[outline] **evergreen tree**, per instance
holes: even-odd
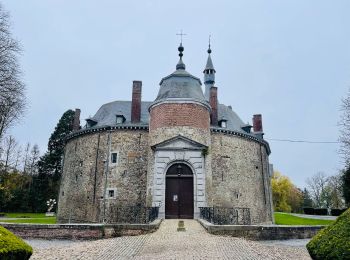
[[[309,192],[305,187],[302,193],[303,193],[303,208],[312,207],[313,207],[313,202],[311,196]]]
[[[343,195],[347,206],[349,207],[350,205],[350,167],[349,165],[343,173],[342,177]]]
[[[48,145],[48,149],[46,153],[39,159],[38,164],[38,175],[33,178],[33,183],[31,195],[33,205],[32,207],[34,211],[45,211],[46,207],[46,201],[49,199],[57,199],[59,190],[59,185],[61,174],[62,160],[64,152],[64,140],[66,136],[72,132],[73,128],[74,110],[68,110],[63,114],[49,140]]]

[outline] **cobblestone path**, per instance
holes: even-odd
[[[196,220],[185,220],[186,232],[176,232],[178,220],[164,220],[157,232],[147,235],[123,237],[93,241],[77,242],[70,245],[53,245],[49,248],[41,249],[37,247],[33,244],[34,249],[34,253],[31,259],[96,259],[100,260],[125,259],[250,259],[254,260],[281,259],[311,259],[308,255],[307,250],[302,247],[276,246],[267,246],[257,242],[237,238],[222,236],[209,235]]]

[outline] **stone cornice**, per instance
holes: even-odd
[[[216,127],[211,127],[211,132],[217,133],[221,133],[238,136],[241,137],[251,140],[252,140],[261,144],[266,148],[268,154],[272,153],[271,152],[268,142],[262,139],[255,137],[254,136],[239,132],[225,129]]]
[[[148,131],[149,127],[148,125],[136,125],[124,124],[120,124],[122,125],[110,126],[104,126],[88,128],[82,129],[76,132],[74,132],[68,135],[65,139],[65,141],[67,141],[76,137],[88,134],[102,132],[106,131],[123,130],[143,130]]]

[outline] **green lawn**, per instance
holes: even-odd
[[[43,224],[56,224],[56,217],[47,217],[46,218],[45,213],[5,213],[5,216],[2,218],[0,218],[0,222],[13,223],[24,223]],[[9,218],[15,218],[13,219],[7,219]]]
[[[0,222],[13,223],[25,223],[42,224],[56,224],[56,217],[47,217],[45,218],[34,218],[20,219],[2,220],[0,218]]]
[[[45,213],[5,213],[5,218],[46,218]]]
[[[275,224],[280,225],[328,225],[334,222],[334,220],[325,220],[315,219],[303,218],[284,213],[275,212],[274,214],[275,220]]]

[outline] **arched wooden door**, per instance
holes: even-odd
[[[171,166],[168,170],[166,174],[166,183],[165,214],[165,218],[175,218],[192,219],[194,210],[193,201],[194,194],[193,191],[193,175],[192,171],[188,165],[180,163],[178,163]]]

